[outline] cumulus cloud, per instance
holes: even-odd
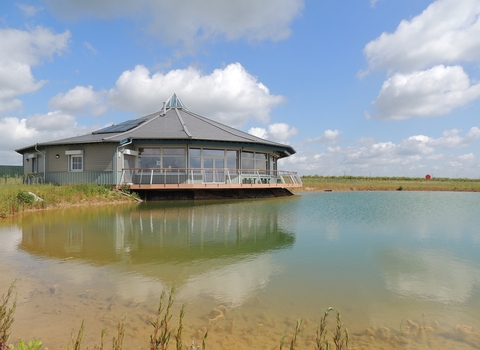
[[[337,138],[341,133],[339,130],[333,130],[327,129],[329,130],[325,130],[323,134],[316,138],[312,140],[307,140],[310,141],[311,141],[319,143],[331,143],[335,142]]]
[[[266,124],[269,120],[271,109],[284,102],[284,96],[272,95],[267,87],[250,74],[239,63],[230,64],[222,69],[216,69],[211,74],[207,74],[193,67],[185,69],[172,70],[167,73],[156,72],[152,76],[146,67],[139,65],[133,71],[124,71],[117,81],[116,86],[109,91],[108,96],[110,105],[116,108],[141,114],[150,113],[161,109],[163,103],[175,92],[189,108],[198,113],[210,118],[235,127],[241,126],[249,120],[256,120]]]
[[[21,164],[21,157],[11,150],[21,148],[36,143],[69,137],[90,132],[98,128],[98,126],[79,126],[75,117],[58,111],[43,114],[38,114],[24,118],[8,117],[0,119],[0,130],[2,130],[2,136],[0,139],[0,150],[9,150],[2,152],[2,161],[6,164]]]
[[[85,87],[81,86],[77,86],[66,93],[62,93],[58,94],[51,99],[49,103],[49,108],[56,110],[60,110],[66,113],[77,115],[81,115],[79,114],[98,116],[106,112],[108,108],[106,104],[106,91],[101,91],[95,92],[92,86]]]
[[[83,1],[79,0],[47,0],[46,2],[53,12],[65,18],[76,19],[80,17],[94,17],[101,18],[124,17],[141,20],[142,24],[146,23],[146,30],[150,33],[159,37],[171,45],[182,41],[187,47],[202,41],[222,36],[228,40],[243,38],[254,41],[269,39],[274,40],[284,39],[290,35],[290,24],[301,12],[304,6],[304,0],[236,0],[230,1],[210,0],[200,1],[178,0],[174,2],[162,0],[138,0],[134,2],[125,0]]]
[[[268,132],[265,128],[257,127],[250,128],[248,132],[253,135],[259,137],[273,141],[283,143],[287,143],[290,138],[294,136],[298,133],[298,129],[289,125],[285,123],[276,123],[268,125]]]
[[[298,133],[298,129],[289,125],[285,123],[275,123],[268,126],[268,134],[270,139],[274,141],[282,142],[286,142],[292,137]]]
[[[446,67],[442,65],[439,65],[424,71],[418,71],[408,74],[404,74],[396,73],[384,83],[380,92],[377,98],[372,104],[377,111],[376,118],[383,119],[407,119],[413,117],[422,117],[443,115],[448,113],[457,107],[463,106],[480,97],[480,84],[473,85],[461,66]]]
[[[267,139],[268,137],[268,132],[265,128],[259,127],[253,127],[248,130],[248,133],[257,137],[264,138],[262,139]]]
[[[423,135],[418,135],[412,136],[406,139],[401,141],[396,151],[396,155],[407,155],[407,156],[423,154],[428,154],[434,152],[434,148],[431,145],[433,139],[427,136]]]
[[[419,15],[410,20],[403,20],[399,25],[394,33],[385,33],[365,46],[364,53],[369,65],[369,71],[376,69],[385,70],[393,69],[407,72],[422,69],[442,63],[453,63],[461,61],[469,61],[476,62],[480,61],[480,3],[476,0],[436,0],[428,8]]]
[[[64,134],[66,130],[71,129],[75,129],[77,126],[75,117],[71,115],[58,111],[50,112],[46,114],[37,114],[25,119],[25,124],[26,128],[30,130],[34,130],[38,132],[45,132],[57,134],[58,133]]]
[[[357,140],[356,145],[343,147],[339,145],[330,146],[319,153],[319,149],[306,148],[297,148],[298,153],[281,161],[282,167],[286,169],[293,167],[303,174],[338,175],[346,174],[372,176],[418,176],[423,177],[427,171],[441,177],[457,177],[456,170],[460,166],[465,177],[477,177],[480,170],[480,162],[473,153],[459,154],[455,150],[468,147],[475,148],[480,138],[480,128],[473,127],[466,132],[456,129],[444,131],[441,136],[437,138],[425,135],[414,135],[406,138],[397,143],[389,141],[379,141],[372,138],[361,138]],[[436,172],[442,170],[441,174]]]
[[[31,71],[31,67],[37,65],[45,58],[51,58],[55,54],[60,54],[67,49],[70,33],[67,31],[62,34],[57,34],[48,29],[41,27],[38,27],[24,31],[15,29],[0,29],[0,74],[0,114],[17,109],[22,108],[22,102],[16,97],[29,93],[34,92],[41,88],[47,81],[36,81]]]
[[[17,5],[22,12],[24,16],[29,17],[34,17],[39,10],[39,9],[33,6],[24,4],[19,4]]]
[[[467,147],[471,145],[476,141],[480,139],[480,129],[477,127],[472,127],[467,134],[463,138],[460,134],[461,130],[456,129],[448,130],[443,132],[441,137],[437,139],[431,141],[432,145],[442,147],[448,149],[454,149],[463,147]]]
[[[393,33],[383,33],[377,38],[366,45],[363,51],[368,63],[368,70],[359,72],[359,76],[363,77],[373,70],[386,70],[390,77],[385,81],[377,98],[372,104],[377,113],[373,117],[380,119],[406,119],[414,117],[421,117],[445,115],[455,109],[480,98],[480,85],[471,82],[469,77],[461,65],[467,62],[480,62],[480,3],[476,0],[467,0],[460,2],[453,0],[436,0],[420,14],[409,20],[403,20]],[[371,114],[366,111],[365,116],[370,119]]]

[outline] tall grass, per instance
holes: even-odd
[[[327,338],[327,318],[329,314],[334,308],[329,307],[321,318],[316,331],[315,345],[314,350],[348,350],[350,341],[349,336],[348,329],[344,328],[344,324],[341,320],[341,316],[339,311],[337,311],[336,324],[335,330],[332,337],[334,349],[332,348],[332,344]],[[293,350],[297,349],[297,338],[300,333],[303,320],[298,320],[290,344],[289,350]],[[285,336],[282,336],[280,343],[280,350],[283,350]]]
[[[16,297],[13,303],[9,303],[12,297],[15,281],[11,283],[6,295],[2,295],[2,297],[0,300],[0,350],[8,350],[7,343],[10,336],[11,328],[13,324],[14,318],[13,316],[16,309],[17,302]]]
[[[112,186],[107,186],[95,184],[54,185],[50,184],[29,185],[19,184],[7,184],[5,185],[0,185],[0,219],[8,217],[27,210],[66,205],[100,202],[125,201],[132,201],[135,199],[126,197],[114,190]]]

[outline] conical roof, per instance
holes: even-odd
[[[189,111],[177,95],[173,94],[171,98],[166,102],[162,110],[142,117],[130,120],[98,130],[88,134],[65,139],[37,144],[41,146],[106,142],[120,142],[127,139],[134,140],[143,140],[158,141],[162,140],[183,142],[190,144],[210,143],[215,142],[219,147],[221,143],[229,143],[233,146],[250,147],[260,146],[265,149],[269,149],[278,152],[280,157],[285,157],[297,152],[290,146],[263,139],[199,115]],[[17,150],[17,152],[22,153],[27,148]]]

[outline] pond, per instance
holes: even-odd
[[[0,222],[0,294],[4,294],[13,280],[17,279],[18,305],[10,340],[40,338],[49,349],[66,349],[85,319],[84,348],[99,345],[101,329],[106,329],[105,346],[108,350],[119,323],[125,316],[125,349],[148,349],[161,292],[175,287],[172,326],[177,328],[180,305],[187,303],[183,334],[184,342],[199,344],[208,329],[207,349],[278,349],[283,334],[287,343],[294,332],[297,319],[303,319],[296,349],[313,349],[317,324],[327,308],[335,308],[327,319],[329,340],[334,332],[336,309],[341,312],[342,321],[349,331],[351,344],[357,349],[403,348],[408,349],[479,349],[480,342],[480,194],[445,192],[318,192],[273,199],[229,201],[162,202],[55,210],[26,214],[14,220]]]

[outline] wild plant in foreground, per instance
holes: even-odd
[[[159,308],[158,308],[156,321],[151,323],[154,328],[153,334],[150,337],[150,350],[167,350],[171,335],[170,327],[170,323],[172,315],[170,315],[170,309],[173,304],[173,300],[174,288],[172,288],[169,296],[168,301],[166,308],[163,305],[165,297],[165,293],[163,290],[160,297]]]
[[[341,321],[341,316],[339,311],[337,311],[337,323],[335,333],[333,338],[335,346],[335,349],[338,350],[348,349],[349,345],[349,336],[348,329],[346,328],[344,329],[345,337],[342,336],[342,330],[343,324]]]
[[[19,340],[17,344],[17,345],[16,349],[15,346],[11,344],[9,346],[9,350],[39,350],[42,346],[42,342],[39,340],[33,340],[27,343],[21,340]],[[44,349],[47,350],[49,349]]]
[[[16,296],[11,307],[9,307],[9,303],[12,296],[15,281],[13,281],[10,286],[8,290],[6,295],[2,295],[0,302],[0,350],[8,350],[7,342],[10,336],[11,329],[14,319],[13,315],[16,309],[17,301]]]
[[[329,312],[333,310],[330,306],[325,312],[323,317],[321,318],[320,323],[317,327],[315,345],[315,350],[330,350],[331,346],[330,342],[326,338],[327,333],[326,326],[326,320]],[[348,329],[345,328],[344,331],[345,335],[343,336],[342,332],[343,324],[341,320],[340,312],[337,311],[337,322],[335,331],[333,335],[333,342],[336,350],[348,350],[349,346],[349,336]],[[296,343],[297,337],[300,331],[302,320],[298,320],[296,325],[295,332],[292,338],[290,345],[290,350],[295,350]],[[284,344],[284,340],[285,336],[282,336],[280,343],[280,350],[282,350]]]
[[[176,337],[176,344],[177,350],[183,350],[182,340],[183,324],[183,320],[185,313],[185,308],[187,304],[188,303],[184,303],[182,306],[180,313],[179,321],[179,325]]]
[[[75,341],[73,339],[73,330],[71,336],[71,341],[73,344],[73,350],[79,350],[81,349],[81,345],[84,335],[84,320],[82,320],[82,324],[81,325]],[[70,350],[70,343],[67,348],[69,350]]]
[[[125,334],[125,317],[124,317],[118,326],[117,338],[114,337],[113,340],[112,350],[122,350],[123,348],[123,342]]]
[[[326,319],[329,313],[333,308],[329,307],[325,312],[320,321],[319,325],[317,326],[316,339],[316,346],[315,350],[330,350],[330,344],[326,339],[327,330],[326,329]]]

